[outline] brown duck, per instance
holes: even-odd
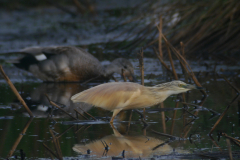
[[[116,73],[121,74],[123,68],[126,77],[131,81],[135,80],[134,79],[134,74],[133,67],[130,61],[126,59],[122,58],[118,58],[113,61],[108,66],[102,66],[98,59],[86,51],[78,47],[56,46],[58,47],[36,47],[23,49],[21,52],[24,56],[13,63],[16,67],[26,70],[32,73],[36,77],[44,81],[51,82],[68,82],[85,81],[93,78],[95,80],[109,80],[115,72]]]

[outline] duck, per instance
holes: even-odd
[[[40,79],[45,82],[72,82],[87,81],[91,79],[102,81],[108,81],[112,77],[114,73],[122,74],[123,69],[126,77],[131,81],[136,81],[134,75],[134,71],[132,63],[128,59],[122,58],[118,58],[114,60],[108,65],[102,66],[98,59],[88,52],[83,49],[79,47],[71,46],[52,46],[50,47],[31,47],[23,49],[20,52],[23,56],[12,62],[15,66],[19,68],[27,71],[32,73],[36,77]]]

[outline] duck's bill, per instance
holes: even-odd
[[[128,76],[128,79],[132,82],[137,82],[137,80],[135,76],[131,74],[132,75]]]

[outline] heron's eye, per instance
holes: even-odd
[[[127,66],[124,66],[125,69],[127,69]]]
[[[183,84],[178,84],[179,87],[183,87]]]

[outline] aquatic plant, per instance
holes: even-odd
[[[178,0],[175,0],[165,3],[155,0],[157,1],[149,1],[137,6],[137,10],[134,17],[120,23],[116,28],[129,25],[129,23],[133,24],[121,35],[124,36],[128,33],[125,40],[130,40],[131,42],[121,48],[132,50],[138,46],[148,46],[152,44],[157,44],[158,38],[157,39],[158,32],[156,26],[159,22],[160,14],[163,18],[163,31],[173,45],[177,44],[179,48],[180,46],[179,42],[182,41],[185,45],[188,55],[196,51],[206,58],[208,58],[209,54],[214,55],[217,51],[218,55],[218,58],[225,59],[230,56],[225,53],[232,53],[232,56],[237,56],[236,51],[240,50],[238,38],[240,33],[240,1],[234,0],[228,1],[224,0],[212,1],[210,2],[206,0],[201,1],[189,0],[182,1]]]

